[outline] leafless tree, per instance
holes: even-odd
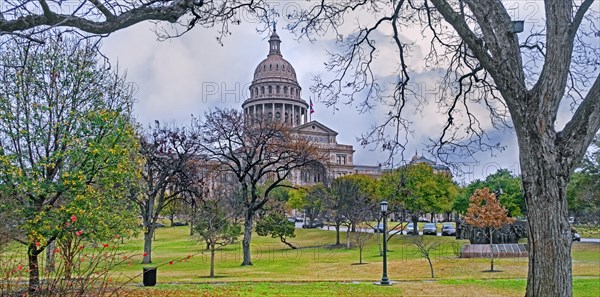
[[[372,230],[372,226],[367,226],[367,228],[361,228],[356,232],[353,233],[354,240],[359,250],[359,264],[365,264],[363,261],[363,253],[364,249],[369,241],[374,235],[374,233],[368,232],[370,228]]]
[[[186,198],[184,194],[192,192],[201,193],[201,189],[195,187],[198,183],[196,171],[199,167],[193,161],[198,155],[200,149],[199,140],[199,135],[191,129],[186,129],[179,127],[164,127],[157,121],[155,126],[140,137],[141,172],[141,180],[130,182],[132,201],[138,205],[144,226],[144,254],[143,263],[151,263],[152,249],[152,240],[160,214],[166,207],[178,200]]]
[[[425,239],[425,236],[420,235],[416,236],[407,237],[408,241],[416,246],[419,254],[423,257],[427,259],[429,266],[432,279],[435,278],[434,268],[432,261],[432,252],[434,251],[441,245],[440,242],[435,239],[429,240]]]
[[[230,177],[239,183],[244,214],[243,261],[242,265],[252,265],[250,254],[250,246],[253,223],[257,212],[262,209],[269,200],[269,195],[275,188],[283,186],[282,182],[290,177],[294,170],[313,163],[322,161],[318,148],[307,140],[294,133],[286,124],[269,119],[259,118],[245,118],[243,112],[235,109],[216,109],[205,114],[205,118],[198,125],[202,135],[202,142],[203,150],[209,160],[219,162],[226,177]]]
[[[70,31],[75,28],[81,31],[97,35],[107,35],[118,30],[146,21],[156,21],[156,31],[162,39],[181,35],[196,27],[213,28],[218,28],[217,40],[221,42],[222,38],[230,34],[230,26],[240,24],[244,21],[266,24],[265,20],[271,13],[265,0],[148,0],[141,1],[127,0],[122,1],[114,0],[103,1],[95,0],[3,0],[0,9],[0,35],[9,34],[22,36],[34,40],[38,40],[38,33],[54,28],[60,27]],[[165,22],[172,24],[168,28],[162,27]]]
[[[336,224],[343,224],[347,226],[346,239],[346,244],[348,249],[350,248],[351,238],[351,232],[356,232],[356,227],[359,223],[377,218],[376,205],[369,195],[352,176],[336,178],[332,185],[331,193],[329,198],[332,199],[328,203],[330,210],[338,218],[335,218]],[[339,226],[336,225],[336,245],[339,245]]]
[[[447,119],[438,138],[432,140],[431,151],[446,162],[451,157],[467,157],[480,150],[492,151],[504,148],[489,135],[484,126],[516,130],[520,152],[520,163],[529,218],[529,269],[526,296],[572,296],[571,239],[565,193],[571,175],[600,126],[600,83],[598,67],[600,52],[597,41],[600,31],[597,25],[598,9],[592,5],[594,0],[569,1],[547,0],[539,4],[543,22],[534,27],[522,41],[516,33],[507,7],[502,1],[445,0],[339,1],[321,1],[291,17],[293,22],[290,27],[301,35],[313,39],[327,32],[335,32],[342,49],[332,53],[326,69],[337,75],[332,79],[317,77],[314,90],[330,104],[358,100],[360,105],[367,109],[380,102],[389,108],[389,112],[376,128],[362,137],[362,143],[378,145],[394,154],[402,153],[411,131],[409,118],[414,109],[423,110],[428,98],[421,96],[413,77],[417,76],[407,61],[415,51],[409,38],[411,28],[417,28],[430,42],[429,52],[425,58],[426,66],[433,70],[445,69],[440,88],[443,93],[434,101]],[[398,67],[393,95],[386,96],[372,65],[389,40],[397,52]],[[556,123],[559,108],[570,104],[573,114],[562,130]],[[344,36],[342,26],[347,19],[361,13],[361,17],[352,33]],[[484,106],[490,117],[478,117],[477,106]],[[364,17],[365,13],[373,17],[372,22]],[[391,32],[382,37],[382,32]]]
[[[240,225],[234,222],[231,215],[233,214],[230,208],[228,196],[231,195],[231,191],[227,191],[227,189],[220,187],[203,200],[199,206],[199,210],[194,214],[196,215],[195,222],[194,231],[198,239],[205,242],[210,253],[210,272],[209,277],[215,277],[214,265],[215,263],[215,254],[216,250],[234,242],[234,241],[241,233],[241,229]]]

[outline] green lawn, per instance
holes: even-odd
[[[154,294],[176,296],[198,295],[215,296],[345,296],[353,295],[368,296],[445,296],[468,295],[476,290],[480,296],[523,296],[527,271],[527,258],[496,259],[495,267],[502,272],[494,273],[481,272],[489,268],[489,259],[458,259],[454,251],[466,241],[457,242],[453,237],[426,237],[427,239],[439,241],[442,245],[433,255],[436,279],[430,279],[428,263],[418,254],[412,244],[406,241],[407,236],[396,236],[390,241],[388,259],[388,276],[398,283],[391,287],[379,287],[371,284],[381,278],[381,263],[375,234],[363,252],[363,260],[366,264],[358,265],[358,248],[331,247],[335,240],[335,232],[312,229],[296,229],[297,236],[291,241],[301,249],[292,250],[275,239],[253,236],[252,258],[254,266],[242,268],[242,251],[239,243],[228,246],[217,253],[216,266],[217,278],[208,278],[209,257],[202,244],[189,237],[187,227],[159,228],[154,244],[153,265],[158,266],[158,286],[153,288],[140,288],[142,265],[137,263],[122,266],[117,270],[137,281],[125,287],[135,295],[142,291],[144,295]],[[600,244],[573,243],[573,256],[574,290],[576,296],[596,296],[600,291]],[[141,238],[126,243],[120,248],[131,252],[134,259],[141,260]],[[346,243],[346,233],[341,234],[342,245]]]
[[[209,256],[202,243],[189,236],[189,227],[169,227],[158,229],[153,246],[153,266],[157,266],[158,286],[149,288],[142,287],[142,252],[142,238],[127,241],[118,248],[130,258],[112,272],[116,281],[132,280],[125,285],[124,291],[132,296],[333,296],[471,296],[476,292],[478,296],[523,296],[527,274],[527,258],[496,259],[494,267],[502,272],[488,273],[482,271],[489,269],[489,259],[457,259],[455,252],[465,241],[457,242],[454,238],[427,236],[428,240],[438,241],[442,246],[432,254],[436,278],[431,280],[427,262],[416,251],[405,235],[395,236],[390,240],[388,258],[388,276],[397,283],[390,287],[376,286],[372,283],[381,279],[382,266],[375,234],[363,252],[363,265],[358,265],[359,253],[357,248],[333,247],[336,232],[313,229],[296,229],[296,238],[290,239],[300,249],[292,250],[275,239],[253,235],[252,256],[254,266],[241,267],[242,249],[239,243],[230,245],[216,253],[216,278],[208,278]],[[574,296],[600,296],[600,244],[586,243],[573,243]],[[342,244],[346,244],[346,233],[341,233]]]
[[[523,296],[525,291],[526,279],[497,279],[495,280],[436,280],[401,282],[397,282],[390,286],[379,286],[369,282],[308,282],[304,283],[296,282],[250,282],[207,284],[179,284],[175,285],[169,284],[145,288],[128,288],[127,292],[133,295],[156,296],[225,296],[321,296],[325,297],[340,296],[459,296]],[[598,278],[589,278],[585,279],[576,279],[574,283],[574,296],[588,297],[596,297],[600,286]]]
[[[586,225],[576,225],[575,228],[582,238],[600,238],[600,226]]]

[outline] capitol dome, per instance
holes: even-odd
[[[292,65],[282,57],[279,46],[281,41],[275,31],[269,40],[270,46],[270,51],[266,59],[259,63],[254,72],[254,76],[253,83],[258,83],[262,81],[286,81],[297,84],[296,72]]]
[[[245,113],[248,117],[269,117],[275,120],[281,121],[296,127],[307,122],[307,114],[308,104],[301,97],[301,88],[298,83],[295,70],[291,64],[283,58],[280,47],[281,41],[274,27],[273,32],[269,39],[269,52],[266,59],[260,62],[254,72],[253,82],[249,88],[250,96],[242,105]]]

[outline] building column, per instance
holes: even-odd
[[[304,113],[304,124],[307,123],[308,123],[308,119],[307,121],[308,118],[307,111],[304,107],[303,109]]]

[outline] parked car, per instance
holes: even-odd
[[[414,230],[414,226],[412,222],[407,225],[406,229],[407,234],[413,234]],[[417,224],[417,234],[418,236],[419,229]]]
[[[383,233],[384,226],[383,223],[379,223],[374,229],[375,234],[376,233],[378,232]]]
[[[423,235],[437,235],[437,227],[435,223],[426,223],[423,228]]]
[[[189,223],[185,222],[177,221],[179,222],[175,222],[171,225],[174,226],[187,226],[188,224]]]
[[[572,237],[572,241],[579,241],[580,243],[581,239],[580,235],[575,229],[571,229]]]
[[[453,224],[443,224],[442,229],[441,235],[444,236],[456,236],[456,230]]]
[[[314,221],[312,225],[310,225],[306,224],[306,223],[302,225],[302,228],[306,229],[309,228],[320,228],[324,227],[324,222],[320,221]]]

